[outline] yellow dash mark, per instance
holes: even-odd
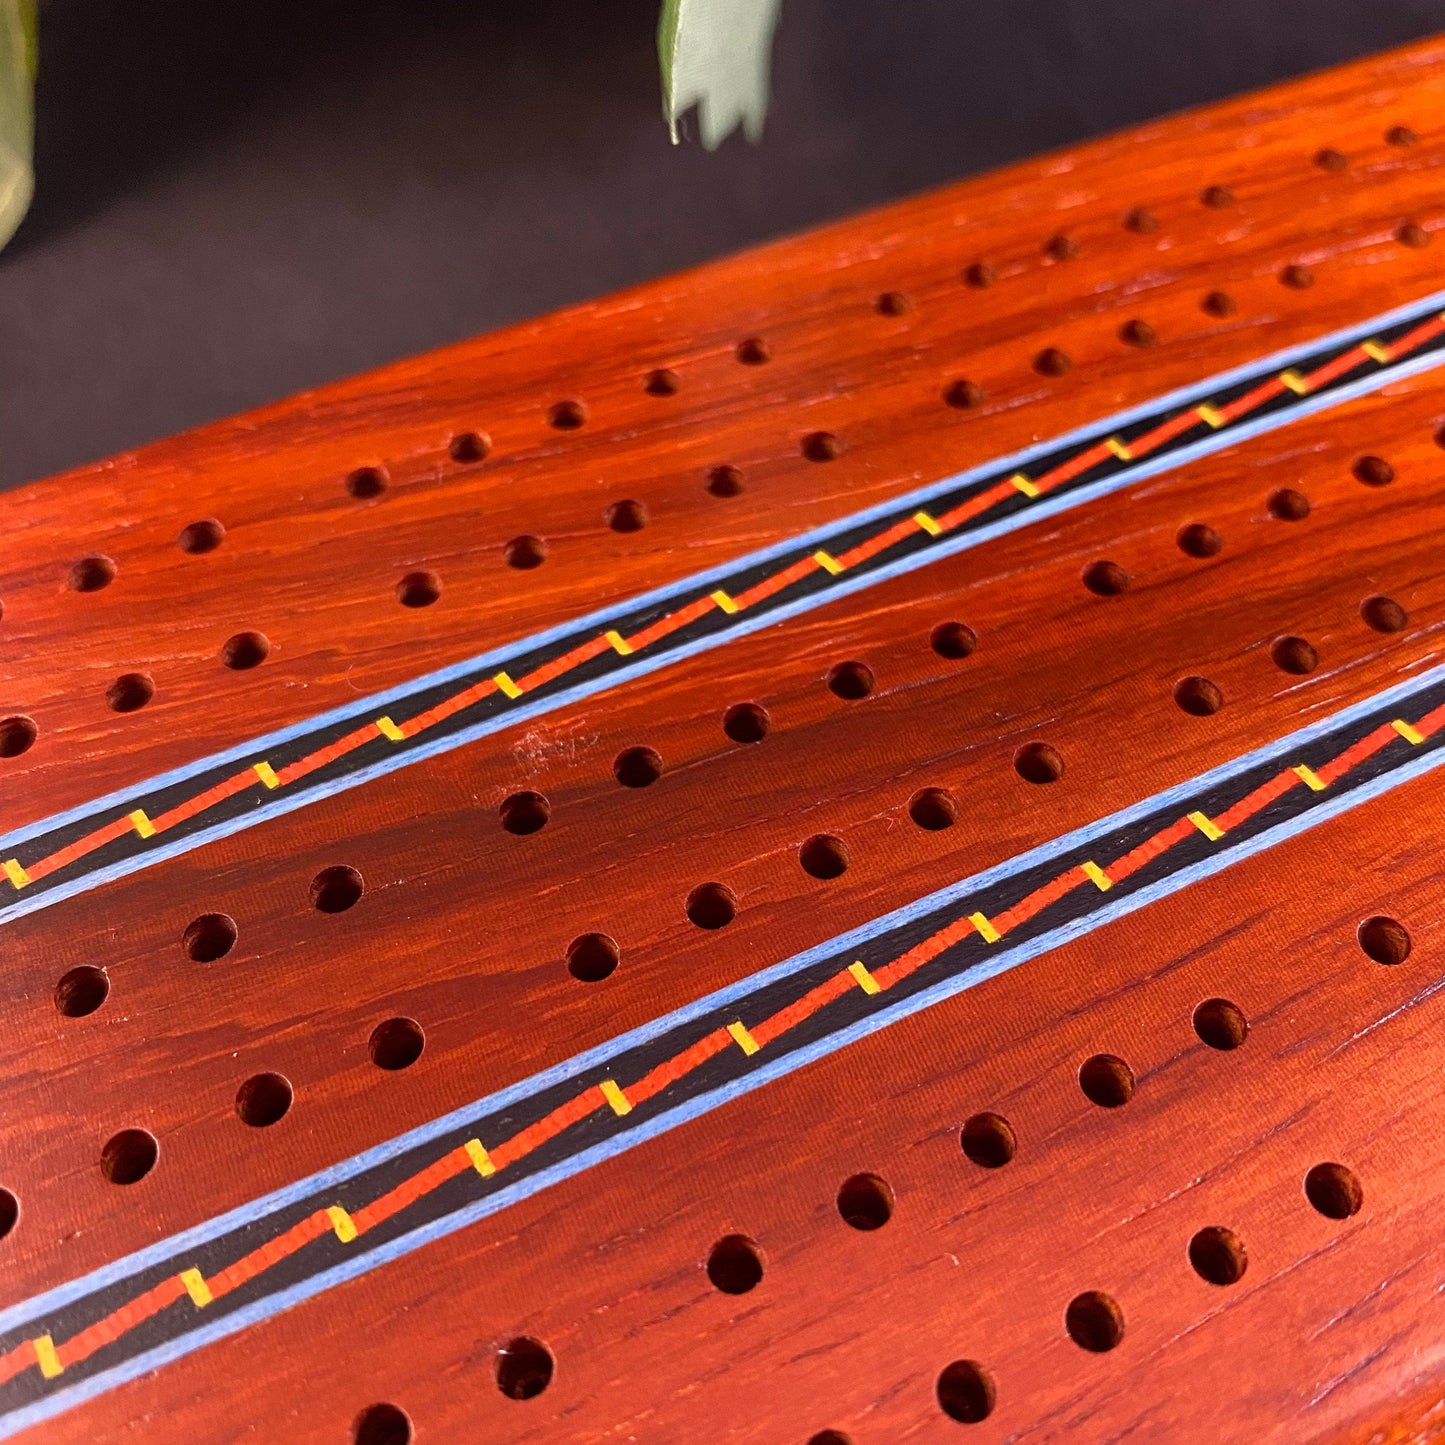
[[[617,653],[624,656],[630,655],[635,651],[616,629],[605,631],[604,637]]]
[[[509,698],[516,699],[522,695],[522,691],[504,670],[495,675],[493,679],[499,689]]]
[[[32,1341],[38,1364],[43,1377],[47,1379],[54,1379],[62,1373],[63,1367],[59,1359],[52,1339],[49,1334],[43,1334]]]
[[[357,1239],[357,1229],[349,1213],[339,1206],[327,1206],[326,1213],[339,1240],[343,1243],[349,1243]]]
[[[1187,814],[1187,820],[1192,824],[1211,841],[1218,841],[1223,835],[1223,831],[1202,812],[1197,811]]]
[[[929,535],[935,537],[939,536],[943,530],[937,521],[926,511],[919,511],[913,515],[912,519],[915,524]]]
[[[988,919],[980,911],[969,915],[969,920],[974,926],[985,941],[991,944],[999,941],[1001,935]]]
[[[404,735],[400,729],[389,716],[383,716],[375,719],[375,725],[381,734],[393,743],[404,741]]]
[[[128,814],[128,820],[141,838],[149,838],[155,835],[156,829],[147,815],[143,810],[138,809]]]
[[[1278,379],[1289,389],[1296,394],[1302,396],[1308,394],[1309,388],[1301,374],[1296,370],[1292,368],[1280,373]]]
[[[194,1268],[188,1268],[180,1273],[179,1278],[195,1306],[200,1310],[213,1302],[213,1295],[200,1271]]]
[[[28,884],[32,880],[15,858],[3,862],[3,871],[15,889],[19,890]]]
[[[709,594],[710,598],[720,610],[728,614],[735,614],[740,610],[738,605],[724,590],[716,590]]]
[[[277,775],[268,762],[263,761],[253,764],[253,769],[264,785],[269,789],[275,789],[281,784]]]
[[[1389,724],[1400,736],[1412,744],[1417,745],[1422,744],[1425,740],[1424,736],[1418,730],[1408,723],[1400,719],[1395,719]]]
[[[726,1026],[727,1031],[745,1054],[751,1056],[759,1051],[760,1046],[747,1029],[740,1021],[733,1021]]]
[[[1211,427],[1217,429],[1223,427],[1226,423],[1226,418],[1215,408],[1207,404],[1196,407],[1196,413]]]
[[[1326,787],[1325,782],[1308,766],[1302,764],[1294,766],[1291,770],[1313,791],[1323,791]]]
[[[610,1079],[604,1079],[598,1086],[606,1101],[618,1116],[624,1116],[632,1112],[632,1105],[616,1082]]]
[[[468,1139],[463,1147],[476,1171],[484,1178],[490,1177],[496,1173],[496,1168],[484,1146],[476,1139]]]
[[[1021,472],[1011,476],[1008,480],[1017,490],[1027,497],[1036,499],[1040,494],[1039,489],[1030,478]]]
[[[1113,881],[1095,862],[1085,860],[1080,866],[1082,872],[1102,891],[1106,891],[1113,886]]]
[[[823,569],[835,576],[841,573],[844,569],[841,563],[826,551],[820,550],[813,553],[813,560]]]
[[[1378,340],[1372,339],[1361,343],[1360,349],[1366,353],[1370,358],[1381,364],[1387,364],[1391,359],[1390,350]]]
[[[881,991],[881,987],[871,973],[861,961],[854,961],[847,970],[864,992],[869,995],[876,995]]]
[[[1106,445],[1110,452],[1118,459],[1128,461],[1133,459],[1133,454],[1127,445],[1117,436],[1108,438]]]

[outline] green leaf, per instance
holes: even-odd
[[[760,139],[768,104],[770,58],[781,0],[664,0],[658,31],[664,113],[675,144],[678,140],[678,118],[695,104],[698,108],[700,136],[705,147],[713,150],[740,124],[750,141]]]
[[[0,247],[8,241],[24,215],[32,196],[33,94],[36,60],[36,0],[0,0]]]

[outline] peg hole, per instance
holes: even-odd
[[[1306,518],[1310,513],[1311,505],[1307,497],[1296,490],[1289,488],[1277,488],[1269,494],[1266,505],[1270,514],[1278,520],[1297,521]]]
[[[369,500],[378,497],[387,489],[388,477],[384,469],[374,466],[365,466],[352,470],[345,479],[345,489],[352,498],[359,500]]]
[[[572,398],[556,401],[549,409],[547,415],[547,422],[552,428],[565,431],[579,429],[585,424],[587,414],[584,405],[579,401]]]
[[[760,1247],[751,1239],[738,1233],[722,1237],[710,1250],[706,1264],[707,1275],[715,1288],[726,1294],[739,1295],[750,1292],[761,1282],[764,1272],[764,1263]]]
[[[1397,920],[1389,916],[1375,915],[1362,921],[1357,928],[1357,940],[1360,947],[1371,960],[1381,965],[1398,966],[1408,959],[1412,950],[1411,933]]]
[[[453,435],[448,442],[448,454],[452,461],[462,464],[472,464],[482,462],[491,450],[491,439],[484,433],[473,431],[464,431]]]
[[[1153,347],[1157,342],[1157,333],[1151,324],[1141,319],[1135,318],[1124,323],[1119,330],[1119,337],[1127,345],[1139,348]]]
[[[232,670],[250,670],[260,665],[268,657],[271,646],[268,637],[257,631],[245,631],[233,635],[223,644],[219,655],[223,665]]]
[[[369,1036],[368,1051],[372,1063],[380,1069],[395,1072],[409,1067],[419,1059],[425,1047],[425,1033],[417,1021],[408,1017],[393,1017],[377,1025]]]
[[[1336,149],[1327,146],[1316,152],[1313,159],[1316,166],[1323,170],[1330,172],[1339,172],[1345,170],[1348,164],[1348,158]]]
[[[936,1384],[936,1397],[943,1413],[958,1423],[978,1423],[987,1419],[993,1412],[996,1402],[996,1387],[990,1374],[982,1364],[973,1360],[956,1360],[947,1365],[939,1375]]]
[[[739,363],[752,366],[761,365],[769,361],[772,355],[771,346],[761,337],[750,337],[738,343],[735,354]]]
[[[405,1412],[393,1404],[382,1402],[370,1405],[360,1412],[353,1423],[352,1433],[354,1445],[411,1445],[413,1434],[411,1422]]]
[[[1403,630],[1408,624],[1408,615],[1403,607],[1394,599],[1380,595],[1365,598],[1360,605],[1360,615],[1367,625],[1374,630],[1383,633],[1391,633]]]
[[[609,504],[605,510],[604,517],[606,524],[612,531],[622,534],[634,533],[644,529],[648,520],[648,511],[644,503],[634,499],[623,499]]]
[[[816,431],[806,435],[801,441],[800,446],[803,456],[810,461],[820,463],[834,460],[840,455],[842,448],[841,442],[835,434],[825,431]]]
[[[614,759],[613,772],[616,780],[625,787],[636,789],[649,786],[661,777],[664,769],[663,760],[655,750],[646,746],[634,746],[623,751]]]
[[[1072,368],[1072,361],[1068,354],[1056,347],[1047,347],[1036,354],[1033,363],[1034,370],[1040,375],[1055,378],[1064,376]]]
[[[1271,660],[1280,670],[1293,675],[1306,675],[1314,671],[1318,665],[1318,653],[1314,646],[1305,639],[1294,635],[1287,635],[1276,639],[1270,646]]]
[[[993,285],[997,279],[995,269],[985,262],[975,262],[966,267],[962,273],[962,279],[967,286],[974,288],[984,288]]]
[[[854,659],[837,664],[829,670],[826,680],[829,690],[840,699],[854,701],[868,696],[874,689],[875,681],[874,672],[865,664]]]
[[[0,1188],[0,1240],[8,1237],[17,1224],[19,1216],[19,1203],[17,1198],[10,1190]]]
[[[1223,548],[1223,538],[1217,530],[1207,524],[1199,523],[1190,523],[1181,528],[1176,536],[1177,545],[1186,555],[1201,560],[1216,556]]]
[[[1121,595],[1128,590],[1131,578],[1123,567],[1111,561],[1099,560],[1088,564],[1081,574],[1084,585],[1090,592],[1102,597]]]
[[[82,558],[73,564],[68,575],[68,586],[76,592],[89,593],[101,590],[110,585],[117,573],[117,564],[109,557],[103,554],[94,554]]]
[[[971,1116],[965,1123],[961,1131],[960,1142],[963,1153],[971,1162],[983,1168],[998,1169],[1012,1161],[1016,1153],[1016,1135],[1007,1120],[999,1114],[985,1111]]]
[[[98,1010],[106,1000],[111,987],[105,968],[89,965],[80,965],[66,972],[56,986],[54,998],[56,1009],[62,1016],[73,1018],[89,1016]]]
[[[1229,187],[1217,184],[1206,187],[1200,194],[1201,203],[1206,207],[1212,209],[1221,209],[1232,205],[1235,199],[1234,194]]]
[[[1243,1045],[1248,1036],[1249,1024],[1243,1012],[1237,1005],[1223,998],[1212,998],[1201,1002],[1194,1011],[1192,1018],[1193,1027],[1200,1040],[1210,1048],[1221,1051],[1231,1051]]]
[[[419,570],[407,574],[396,584],[395,593],[400,604],[407,608],[418,609],[433,605],[441,596],[441,583],[436,574],[425,570]]]
[[[831,835],[819,834],[806,839],[799,849],[799,861],[802,867],[810,876],[822,880],[829,880],[839,877],[847,870],[850,860],[849,851],[841,838]]]
[[[1359,1211],[1363,1202],[1363,1190],[1356,1175],[1343,1165],[1336,1162],[1325,1162],[1313,1166],[1305,1176],[1304,1189],[1307,1200],[1316,1211],[1327,1218],[1341,1220],[1351,1217]]]
[[[571,976],[585,983],[599,982],[610,976],[616,969],[620,960],[620,949],[615,940],[603,933],[585,933],[572,940],[565,950],[566,965]]]
[[[224,539],[226,529],[218,519],[209,518],[190,523],[182,530],[177,539],[177,546],[185,553],[195,555],[208,553],[218,548]]]
[[[549,1349],[540,1341],[531,1337],[519,1337],[511,1340],[499,1350],[496,1371],[497,1386],[501,1393],[509,1399],[521,1401],[534,1398],[544,1392],[552,1382],[555,1369],[555,1360]]]
[[[1013,759],[1013,765],[1018,775],[1027,782],[1041,785],[1055,782],[1062,778],[1064,771],[1064,760],[1058,750],[1046,742],[1035,741],[1023,745],[1016,750]]]
[[[744,702],[729,706],[723,714],[722,725],[726,736],[734,742],[750,744],[762,741],[770,731],[771,719],[766,708],[754,702]]]
[[[716,882],[706,882],[696,886],[688,894],[685,907],[687,917],[696,926],[710,930],[720,929],[732,922],[738,910],[738,900],[734,892],[724,884]]]
[[[499,808],[500,819],[504,830],[514,835],[523,836],[538,832],[548,823],[551,812],[550,801],[541,793],[529,790],[521,790],[505,798]]]
[[[1188,676],[1178,681],[1173,688],[1173,699],[1183,711],[1193,716],[1207,716],[1218,712],[1224,703],[1224,697],[1218,686],[1209,679],[1201,676]]]
[[[108,708],[118,713],[128,713],[139,710],[152,700],[155,690],[154,682],[148,674],[136,672],[119,675],[106,690],[105,698]]]
[[[647,394],[656,397],[666,397],[674,395],[680,390],[680,378],[677,372],[668,368],[658,368],[649,372],[644,379],[644,389]]]
[[[839,1214],[849,1226],[858,1231],[869,1232],[882,1228],[891,1218],[894,1208],[894,1194],[887,1182],[875,1174],[861,1173],[846,1180],[839,1190],[836,1201]]]
[[[1385,139],[1388,144],[1403,147],[1415,144],[1418,139],[1416,132],[1408,126],[1397,125],[1389,128],[1385,133]]]
[[[125,1186],[137,1183],[150,1173],[158,1159],[158,1142],[150,1132],[139,1128],[128,1128],[118,1132],[107,1141],[102,1150],[100,1164],[102,1175],[109,1183]]]
[[[941,831],[951,827],[957,822],[958,806],[956,798],[950,790],[940,787],[928,787],[914,793],[908,804],[909,816],[916,826],[929,831]]]
[[[1136,207],[1126,213],[1122,223],[1125,229],[1135,234],[1151,234],[1159,228],[1158,218],[1149,210],[1143,207]]]
[[[1413,221],[1400,224],[1395,233],[1395,240],[1403,246],[1413,249],[1422,249],[1429,245],[1431,238],[1430,233],[1421,225]]]
[[[1293,263],[1284,267],[1279,274],[1279,282],[1288,289],[1303,290],[1313,286],[1315,279],[1313,271],[1304,265]]]
[[[28,751],[35,742],[38,735],[37,725],[30,717],[22,715],[11,715],[0,719],[0,757],[11,758],[19,756]]]
[[[1357,458],[1352,467],[1352,476],[1363,484],[1374,487],[1385,486],[1394,480],[1396,474],[1392,465],[1386,459],[1373,455],[1367,455]]]
[[[1101,1291],[1089,1291],[1074,1297],[1065,1311],[1065,1327],[1071,1339],[1083,1349],[1096,1353],[1105,1353],[1117,1347],[1124,1336],[1124,1318],[1122,1310],[1112,1297]]]
[[[948,384],[942,395],[945,404],[953,408],[963,410],[974,408],[982,404],[985,399],[985,393],[982,387],[975,382],[965,379],[957,379]]]
[[[741,471],[737,467],[725,464],[713,467],[708,473],[706,488],[711,495],[722,498],[736,496],[742,493],[744,485]]]
[[[1247,1267],[1247,1254],[1242,1241],[1232,1230],[1221,1226],[1210,1226],[1199,1230],[1190,1239],[1187,1252],[1190,1265],[1202,1279],[1216,1286],[1228,1286],[1237,1283],[1243,1276]]]
[[[901,316],[913,308],[911,298],[905,293],[897,291],[885,291],[876,297],[874,305],[878,314],[891,317]]]
[[[1102,1108],[1117,1108],[1126,1104],[1132,1099],[1135,1089],[1135,1079],[1132,1071],[1124,1060],[1114,1055],[1100,1054],[1087,1059],[1078,1071],[1078,1080],[1082,1091],[1091,1102]]]
[[[975,651],[977,644],[977,634],[966,625],[955,621],[946,621],[936,625],[930,632],[930,646],[938,656],[951,660],[961,660],[968,657]]]
[[[309,898],[312,906],[323,913],[335,914],[347,911],[359,901],[364,891],[362,875],[354,868],[347,865],[331,865],[319,871],[312,879],[309,888]]]
[[[235,1107],[238,1118],[249,1127],[258,1128],[270,1127],[286,1116],[293,1102],[294,1091],[289,1079],[278,1073],[266,1072],[251,1076],[240,1085],[235,1100]]]
[[[228,914],[215,912],[201,915],[190,922],[183,931],[182,944],[186,956],[194,962],[207,963],[218,961],[232,951],[238,939],[238,929],[234,919]]]
[[[1237,304],[1232,296],[1221,290],[1209,291],[1201,300],[1200,307],[1206,314],[1218,318],[1230,316],[1237,311]]]
[[[547,544],[540,537],[530,534],[522,534],[508,541],[503,548],[503,556],[507,565],[517,570],[531,570],[541,566],[548,554]]]

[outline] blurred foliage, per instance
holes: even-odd
[[[32,107],[36,57],[36,21],[35,0],[0,0],[0,247],[9,240],[28,207],[33,189],[32,164]]]

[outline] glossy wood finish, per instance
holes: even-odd
[[[0,1140],[21,1220],[3,1241],[6,1304],[239,1205],[938,888],[1158,791],[1437,663],[1444,614],[1439,375],[1430,371],[440,757],[3,926],[9,1028],[0,1050]],[[1435,1183],[1440,1167],[1438,785],[1425,777],[429,1247],[37,1427],[36,1440],[348,1440],[365,1406],[394,1403],[418,1440],[689,1441],[1114,1440],[1429,1439],[1430,1387],[1442,1374]],[[6,709],[37,721],[36,745],[2,764],[9,823],[29,820],[772,541],[1437,289],[1445,47],[1431,44],[1009,171],[291,402],[2,499]],[[1087,1290],[1117,1299],[1126,1321],[1119,1347],[1094,1354],[1068,1337],[1064,1308]],[[980,1361],[996,1390],[986,1420],[950,1420],[935,1387],[951,1360]],[[544,1341],[557,1374],[534,1400],[507,1399],[495,1382],[509,1340]],[[732,1232],[758,1241],[766,1271],[754,1292],[719,1293],[701,1263]],[[1320,1163],[1345,1163],[1363,1186],[1363,1208],[1341,1221],[1310,1207],[1302,1180]],[[161,1141],[156,1169],[124,1188],[97,1167],[106,1139],[139,1126]],[[1190,1239],[1215,1226],[1243,1240],[1249,1268],[1225,1286],[1190,1268]],[[894,1212],[876,1232],[848,1228],[834,1198],[860,1172],[886,1180]],[[1018,1150],[1000,1169],[969,1161],[959,1130],[981,1111],[1006,1117]],[[426,1049],[408,1069],[374,1068],[367,1038],[390,1017],[418,1020]],[[237,1119],[237,1090],[273,1071],[296,1091],[286,1117],[262,1129]],[[1080,1091],[1079,1065],[1102,1052],[1128,1061],[1135,1094],[1103,1109]],[[1241,1048],[1209,1048],[1190,1022],[1202,1001],[1224,998],[1250,1022]],[[1400,919],[1414,947],[1398,967],[1368,958],[1355,927],[1373,914]],[[739,896],[737,920],[715,932],[688,923],[683,899],[711,879]],[[597,983],[568,974],[568,944],[597,931],[618,941],[620,966]],[[236,920],[237,946],[211,964],[186,957],[185,928],[210,912]],[[57,1009],[57,986],[76,969],[104,969],[109,996],[82,1018]],[[312,906],[312,879],[338,865],[361,874],[361,899],[336,914]],[[524,837],[503,830],[497,808],[523,788],[550,800],[547,826]],[[804,872],[799,849],[818,834],[843,840],[849,866],[827,881]],[[1064,777],[1032,786],[1010,760],[1032,738],[1059,749]],[[221,666],[220,644],[245,628],[265,632],[272,652],[250,671]],[[636,745],[655,749],[664,771],[649,787],[620,786],[614,760]],[[919,789],[948,788],[958,819],[934,831],[909,816]],[[765,707],[771,729],[754,745],[725,736],[724,707]],[[154,700],[118,714],[103,694],[122,672],[152,677]],[[418,568],[443,580],[435,606],[399,606],[394,584]],[[847,660],[872,670],[871,695],[841,700],[824,678]],[[1197,717],[1174,699],[1181,678],[1213,682],[1224,706]],[[92,592],[66,585],[77,559],[113,558],[115,578]],[[940,657],[929,635],[950,620],[977,635],[970,657]],[[182,552],[181,528],[214,517],[226,530],[214,551]],[[1101,597],[1080,579],[1099,560],[1122,568],[1128,588]],[[835,461],[805,460],[798,440],[826,428],[844,441]],[[508,567],[504,542],[544,537],[541,567]],[[1407,625],[1380,633],[1360,609],[1385,594]],[[1218,531],[1220,551],[1192,557],[1179,539],[1191,523]],[[646,525],[614,532],[604,510],[637,500]],[[547,407],[576,397],[583,426],[549,427]],[[382,466],[385,489],[357,499],[346,478]],[[740,494],[709,492],[710,468],[739,468]],[[1278,517],[1280,487],[1309,498],[1308,517]],[[1062,377],[1034,369],[1049,346],[1072,360]],[[986,394],[964,409],[944,398],[963,379]]]

